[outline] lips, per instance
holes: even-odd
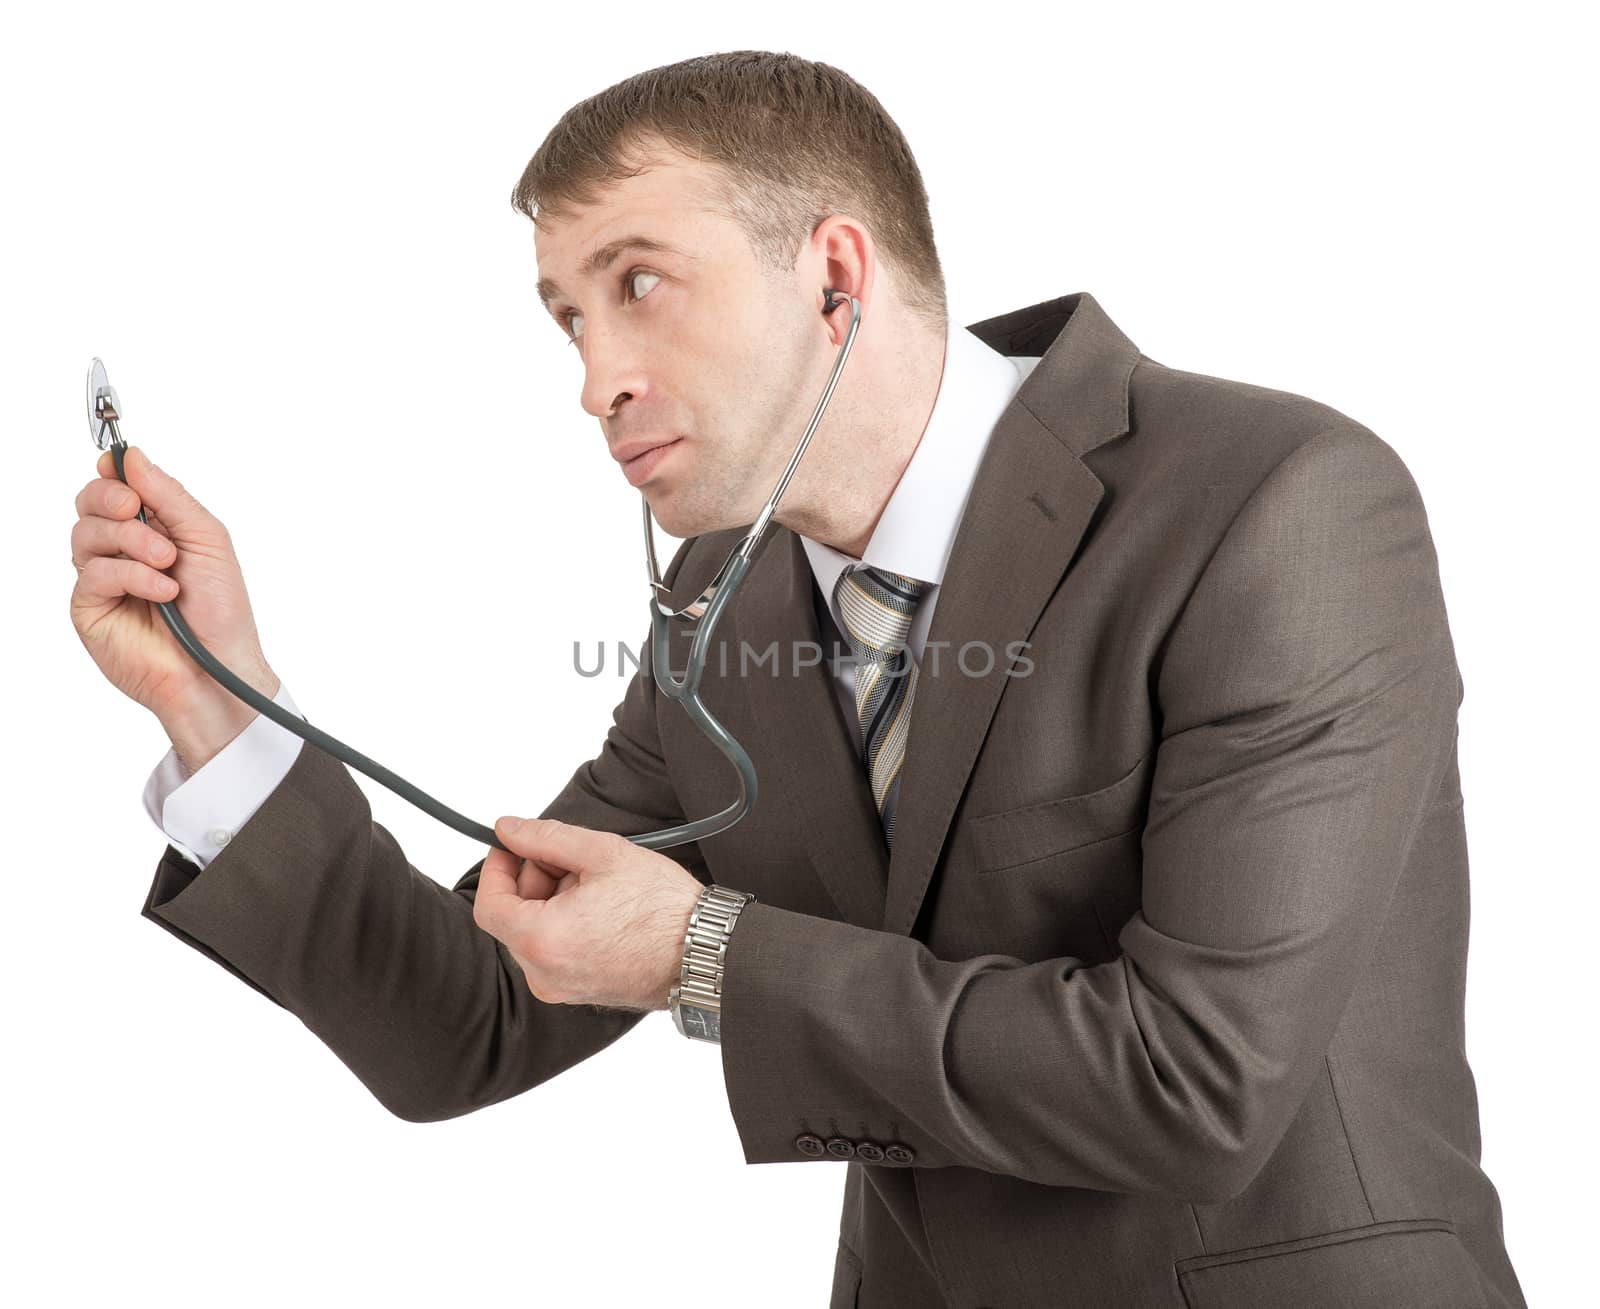
[[[681,438],[669,437],[667,438],[645,438],[623,443],[611,450],[612,456],[620,463],[624,464],[644,453],[664,445],[670,444]]]
[[[668,441],[654,444],[639,442],[630,447],[621,447],[616,453],[620,460],[622,453],[631,448],[642,452],[622,461],[623,472],[628,482],[635,487],[641,486],[653,476],[658,466],[665,460],[670,458],[682,442],[682,438],[674,438]]]

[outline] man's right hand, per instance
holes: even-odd
[[[91,658],[113,685],[159,718],[184,765],[195,772],[256,718],[257,712],[214,681],[175,639],[154,603],[177,600],[185,621],[206,650],[269,699],[280,687],[261,649],[244,581],[227,529],[178,482],[151,464],[136,446],[125,452],[126,485],[118,478],[111,450],[101,454],[97,475],[75,498],[78,519],[71,532],[72,557],[78,576],[69,603],[73,625]],[[142,503],[147,521],[136,517]]]

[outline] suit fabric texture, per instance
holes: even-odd
[[[1079,291],[968,328],[1001,354],[1042,356],[993,431],[956,537],[920,668],[891,855],[825,666],[790,654],[839,641],[795,533],[776,528],[713,640],[703,697],[753,757],[762,786],[752,815],[729,832],[668,852],[703,880],[754,892],[728,946],[720,1060],[745,1161],[846,1169],[830,1309],[1461,1309],[1524,1305],[1481,1154],[1477,1098],[1463,1040],[1469,868],[1456,746],[1462,689],[1423,500],[1400,456],[1361,423],[1304,396],[1166,367],[1141,353],[1089,293]],[[411,866],[342,763],[308,745],[275,792],[202,873],[168,846],[142,912],[302,1020],[395,1116],[420,1123],[460,1116],[534,1088],[623,1036],[641,1014],[539,1002],[506,950],[471,919],[480,861],[449,888]],[[648,641],[604,742],[540,815],[634,835],[724,807],[733,780],[723,756],[652,683]],[[665,577],[679,606],[709,582],[742,529],[684,541]],[[737,672],[743,649],[778,657]]]

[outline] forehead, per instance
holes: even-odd
[[[632,165],[641,171],[600,188],[591,203],[573,206],[559,216],[534,225],[540,299],[546,302],[600,274],[618,253],[625,238],[645,237],[641,248],[649,252],[651,242],[694,254],[724,240],[735,225],[711,205],[721,175],[715,166],[662,146]]]

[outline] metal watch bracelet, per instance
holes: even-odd
[[[713,884],[704,887],[688,920],[679,981],[670,989],[668,1005],[678,1030],[686,1037],[720,1043],[721,994],[727,945],[739,914],[745,904],[757,898],[753,893],[736,891]]]

